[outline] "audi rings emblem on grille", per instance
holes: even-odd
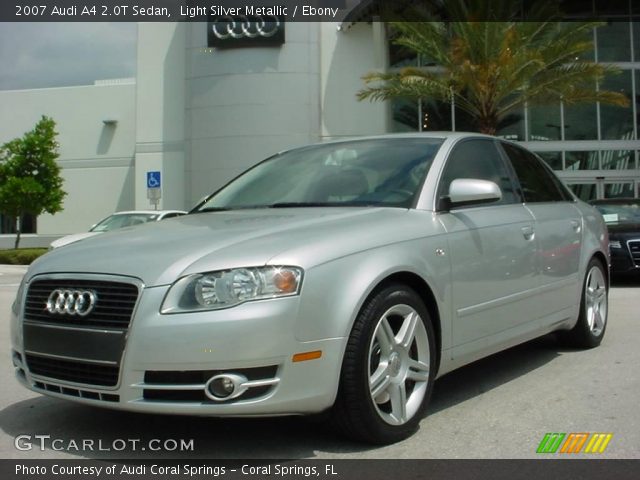
[[[261,37],[268,38],[274,36],[280,28],[281,24],[280,20],[275,16],[252,17],[251,19],[245,16],[239,16],[235,17],[227,16],[219,17],[211,27],[214,35],[218,38],[222,40],[230,38],[238,39],[243,38],[254,38]]]
[[[69,290],[55,289],[49,296],[46,305],[46,309],[49,313],[56,314],[64,314],[73,316],[77,315],[83,317],[89,315],[94,308],[97,300],[97,295],[95,291],[89,290]]]

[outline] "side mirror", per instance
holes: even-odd
[[[490,203],[501,200],[502,196],[501,190],[497,184],[486,180],[462,178],[453,180],[450,185],[448,197],[442,198],[440,203],[443,210],[448,210],[452,208]]]

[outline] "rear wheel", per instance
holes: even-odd
[[[392,285],[381,290],[368,300],[356,320],[349,339],[343,362],[338,398],[332,412],[334,423],[349,437],[366,442],[380,444],[396,442],[409,436],[416,430],[431,393],[435,371],[435,350],[433,329],[428,311],[419,296],[412,290],[402,285]]]
[[[569,345],[581,348],[592,348],[600,345],[605,333],[608,314],[608,285],[605,268],[600,260],[592,258],[588,266],[583,286],[579,318],[573,329],[566,332],[560,332],[562,339]]]

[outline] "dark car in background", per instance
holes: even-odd
[[[614,199],[604,199],[591,202],[602,214],[608,227],[611,257],[611,270],[614,275],[629,274],[640,274],[640,199],[628,198],[618,198]]]

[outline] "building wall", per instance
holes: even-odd
[[[162,197],[158,205],[158,209],[183,209],[189,207],[185,197],[185,64],[186,34],[189,25],[182,23],[140,23],[138,27],[137,58],[136,109],[137,114],[135,128],[135,209],[146,209],[154,208],[147,197],[146,176],[148,171],[161,171]]]
[[[0,144],[19,136],[33,128],[42,115],[51,116],[57,124],[60,157],[59,161],[65,181],[64,188],[68,194],[64,202],[64,211],[54,215],[41,215],[38,219],[38,234],[57,235],[86,230],[97,221],[116,210],[132,209],[134,205],[133,160],[135,140],[135,83],[131,80],[118,84],[100,84],[88,86],[12,91],[0,91]],[[116,120],[116,124],[105,124],[103,120]]]
[[[286,23],[286,42],[280,47],[207,49],[207,25],[203,23],[189,24],[186,75],[187,94],[186,113],[190,160],[187,167],[188,188],[192,205],[204,195],[220,187],[250,166],[281,150],[319,140],[320,107],[319,102],[319,31],[317,23]]]
[[[220,187],[250,166],[278,151],[335,137],[382,133],[386,130],[386,106],[382,104],[359,103],[354,95],[361,83],[360,77],[369,70],[384,65],[374,42],[384,42],[384,38],[376,37],[371,25],[363,24],[347,32],[338,32],[337,23],[294,22],[286,24],[285,43],[280,47],[207,49],[206,23],[189,23],[186,71],[186,123],[188,160],[186,168],[188,198],[193,205],[203,196]]]
[[[384,24],[380,23],[359,23],[344,29],[339,29],[337,23],[323,22],[320,26],[322,43],[321,54],[321,135],[324,139],[381,134],[389,132],[389,105],[385,102],[359,102],[356,98],[356,93],[363,87],[362,76],[370,71],[383,71],[387,69],[388,59]]]
[[[0,92],[0,142],[22,135],[43,115],[51,116],[58,124],[62,173],[67,193],[63,213],[38,217],[38,234],[59,235],[86,230],[93,224],[114,211],[153,208],[147,197],[146,172],[162,171],[162,197],[158,208],[189,209],[203,196],[218,188],[255,163],[282,150],[331,138],[382,133],[387,131],[388,107],[383,103],[358,102],[355,95],[361,84],[361,76],[369,70],[386,68],[385,32],[380,24],[360,24],[341,32],[337,23],[299,23],[287,23],[285,43],[280,47],[207,49],[207,23],[142,23],[138,25],[137,76],[135,82],[103,82],[90,86]],[[115,124],[105,124],[104,120],[116,120]]]

